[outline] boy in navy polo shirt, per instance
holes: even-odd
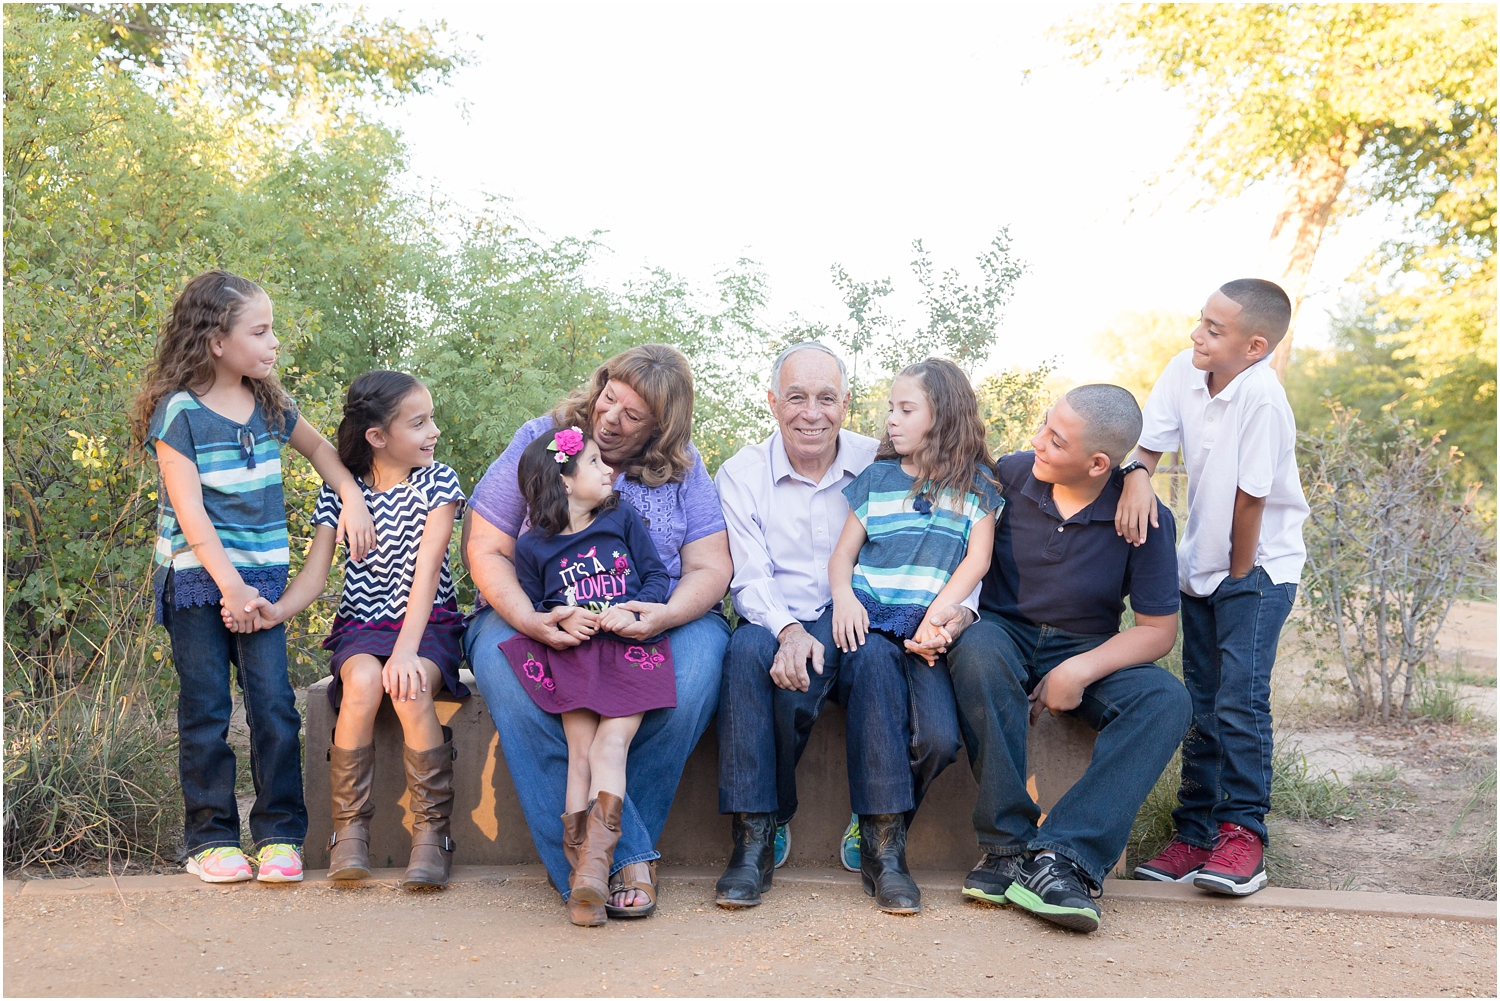
[[[1099,926],[1102,880],[1127,843],[1133,819],[1181,740],[1190,720],[1190,701],[1180,681],[1152,662],[1170,651],[1177,636],[1178,587],[1171,513],[1161,508],[1157,521],[1166,527],[1136,548],[1117,535],[1113,521],[1125,473],[1116,465],[1138,441],[1142,418],[1133,396],[1118,386],[1078,386],[1053,406],[1030,451],[1002,457],[998,471],[1007,510],[996,530],[993,564],[981,588],[981,618],[962,633],[948,653],[962,733],[979,790],[973,820],[983,857],[964,883],[964,895],[995,903],[1010,903],[1068,928],[1088,932]],[[1038,825],[1040,811],[1026,789],[1026,731],[1043,710],[1072,715],[1099,731],[1090,766]],[[1134,627],[1119,630],[1127,595],[1135,615]]]
[[[1184,681],[1193,700],[1193,726],[1183,744],[1176,838],[1162,853],[1135,869],[1138,878],[1180,882],[1227,894],[1249,895],[1266,884],[1263,856],[1272,767],[1271,672],[1282,626],[1292,607],[1305,555],[1301,527],[1308,513],[1295,462],[1295,424],[1286,396],[1268,361],[1291,321],[1291,302],[1281,288],[1267,280],[1246,279],[1229,282],[1208,298],[1191,345],[1169,363],[1146,404],[1138,457],[1143,471],[1128,476],[1116,520],[1123,538],[1138,544],[1149,534],[1146,525],[1158,504],[1149,480],[1163,451],[1180,449],[1188,472],[1188,526],[1178,552],[1182,607]]]

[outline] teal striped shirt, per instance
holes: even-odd
[[[977,467],[973,487],[960,498],[948,492],[934,500],[926,494],[910,496],[915,479],[901,470],[900,460],[882,460],[872,464],[844,490],[852,511],[864,527],[868,538],[859,555],[851,583],[856,596],[869,614],[871,627],[904,638],[913,635],[926,613],[965,556],[972,527],[992,512],[998,516],[1005,503],[986,471]]]
[[[287,584],[289,549],[280,455],[281,446],[288,441],[299,417],[295,407],[287,410],[281,431],[272,433],[258,404],[245,424],[236,423],[203,405],[190,391],[181,390],[161,400],[152,419],[146,445],[155,456],[158,440],[193,462],[198,468],[204,509],[233,565],[246,583],[256,587],[268,600],[277,601]],[[180,608],[219,602],[221,591],[188,544],[164,486],[159,489],[158,529],[154,557],[157,618],[161,622],[167,573],[173,574],[174,606]]]

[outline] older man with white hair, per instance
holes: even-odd
[[[951,685],[944,668],[915,671],[898,659],[865,653],[871,646],[842,656],[832,639],[828,561],[850,510],[842,490],[874,460],[878,441],[842,428],[851,398],[842,360],[820,342],[805,342],[788,347],[773,363],[768,401],[779,427],[766,441],[745,447],[722,466],[716,477],[735,569],[730,591],[741,622],[733,634],[724,661],[718,720],[720,748],[720,812],[733,814],[734,852],[715,894],[720,906],[755,906],[770,886],[779,846],[783,857],[797,800],[795,768],[825,700],[832,697],[846,708],[851,805],[856,815],[841,853],[846,867],[863,872],[865,886],[883,910],[906,913],[919,909],[920,896],[904,862],[904,830],[931,781],[956,757],[960,745]],[[977,618],[978,589],[967,602],[939,613],[951,639]]]

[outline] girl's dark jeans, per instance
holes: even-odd
[[[185,805],[185,855],[191,855],[208,848],[240,845],[240,821],[235,794],[236,757],[227,740],[232,707],[230,669],[234,665],[244,697],[246,722],[251,738],[250,763],[256,798],[248,819],[255,850],[273,842],[302,846],[307,827],[301,763],[300,720],[288,674],[284,626],[236,635],[224,626],[218,604],[175,609],[172,574],[168,574],[164,599],[164,615],[180,685],[178,712],[180,781]]]

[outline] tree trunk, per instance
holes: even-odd
[[[1337,136],[1327,145],[1311,149],[1291,165],[1292,176],[1283,205],[1277,216],[1262,261],[1261,273],[1282,285],[1292,303],[1292,325],[1273,353],[1272,368],[1283,381],[1292,346],[1296,320],[1305,292],[1307,280],[1334,204],[1344,185],[1348,170],[1358,155],[1363,139],[1357,136]]]

